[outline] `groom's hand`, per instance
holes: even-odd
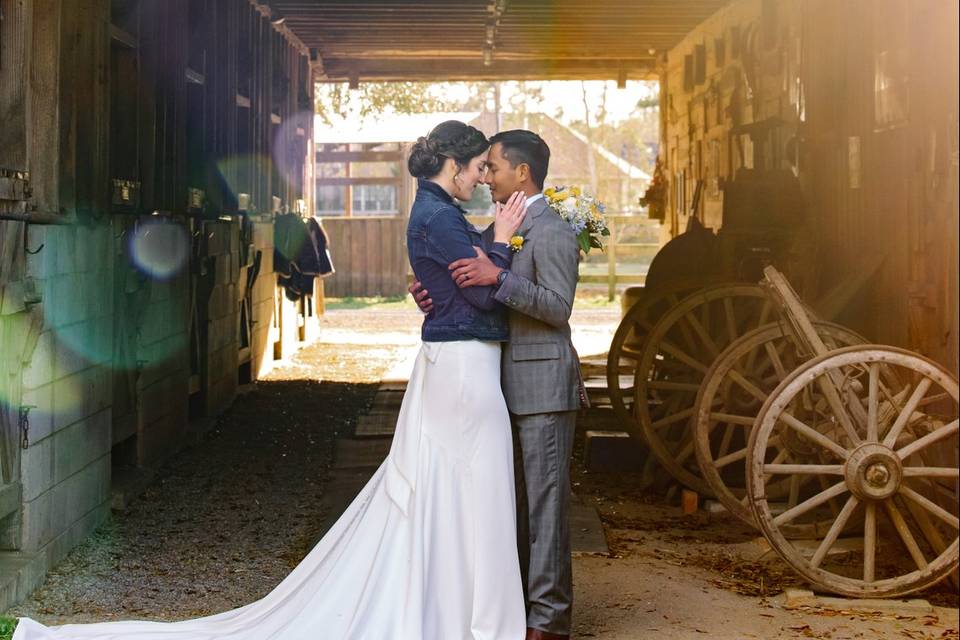
[[[452,276],[457,285],[462,288],[473,286],[488,286],[496,284],[498,275],[502,269],[493,263],[479,247],[474,247],[477,254],[477,258],[466,258],[458,260],[450,264],[449,268],[452,272]]]
[[[429,292],[425,289],[423,289],[420,281],[415,281],[408,287],[408,291],[413,297],[418,306],[423,313],[430,313],[433,308],[433,301],[429,296]]]

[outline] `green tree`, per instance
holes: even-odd
[[[449,84],[420,82],[368,82],[360,84],[356,89],[350,89],[346,83],[318,83],[315,98],[315,111],[329,124],[332,117],[347,118],[352,114],[364,117],[378,113],[400,113],[405,114],[484,109],[488,93],[492,87],[492,83],[458,83],[459,88],[466,90],[467,99],[453,99],[446,97]]]

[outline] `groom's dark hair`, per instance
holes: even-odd
[[[531,131],[518,129],[500,132],[490,138],[490,145],[501,143],[503,156],[508,160],[513,168],[523,163],[529,166],[532,178],[536,186],[542,191],[547,174],[550,156],[550,149],[541,137]]]

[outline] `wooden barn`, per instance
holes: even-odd
[[[592,79],[660,81],[660,165],[647,201],[664,222],[664,242],[696,227],[709,228],[736,251],[733,273],[789,231],[786,251],[805,298],[815,299],[836,284],[850,283],[841,319],[868,339],[921,353],[956,375],[958,366],[958,0],[443,0],[70,0],[0,0],[0,611],[32,590],[45,574],[145,482],[156,465],[192,441],[233,399],[240,383],[256,379],[316,333],[322,293],[285,290],[275,261],[278,221],[318,211],[316,185],[383,184],[384,176],[328,176],[317,173],[317,161],[400,159],[401,147],[317,149],[314,139],[314,82]],[[338,258],[336,249],[401,233],[402,218],[386,216],[333,236],[335,263],[363,291],[371,291],[373,267]],[[658,267],[668,276],[697,264],[683,255]],[[399,265],[403,252],[397,247],[377,257]],[[403,290],[395,273],[390,292]]]

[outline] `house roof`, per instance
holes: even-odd
[[[643,180],[648,182],[652,180],[652,176],[646,172],[600,145],[594,145],[597,154],[612,164],[631,179]],[[571,134],[585,144],[589,144],[587,138],[579,132],[569,127],[565,127]]]
[[[463,122],[472,123],[480,117],[481,112],[447,112],[441,113],[407,114],[381,114],[365,118],[331,119],[331,123],[325,122],[319,115],[315,116],[314,131],[314,139],[317,144],[347,144],[398,143],[413,142],[419,137],[425,135],[440,123],[449,120],[459,120]]]

